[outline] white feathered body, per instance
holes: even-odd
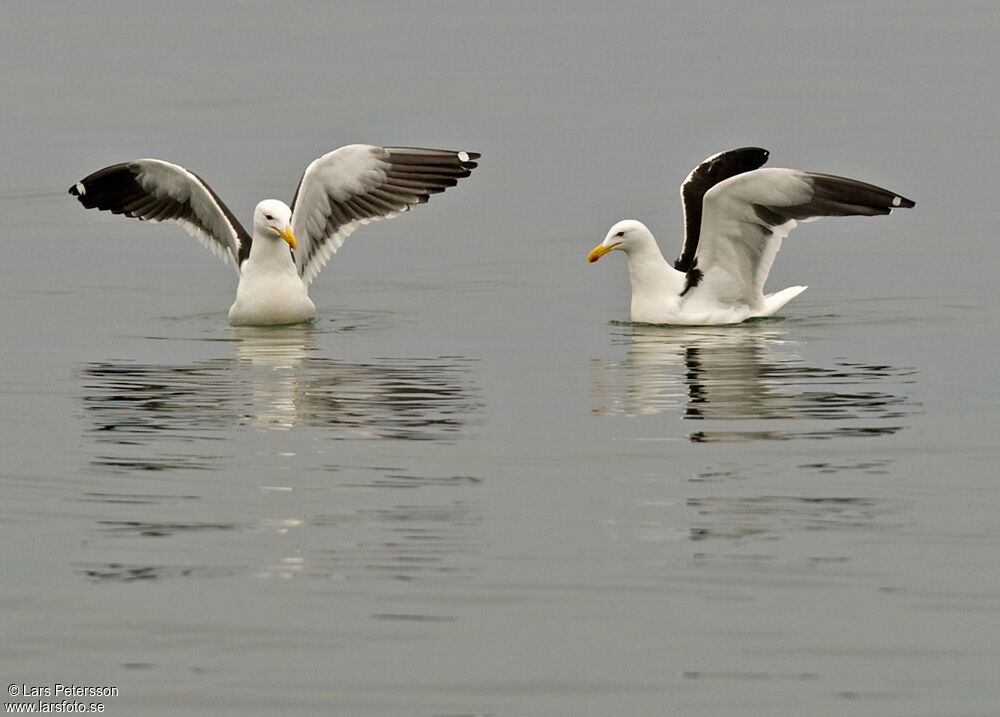
[[[270,241],[255,237],[251,249],[249,259],[242,264],[235,301],[229,311],[229,320],[232,325],[271,325],[301,323],[315,317],[315,305],[309,297],[307,286],[299,275],[287,245],[283,242]]]
[[[771,316],[805,290],[806,286],[793,286],[773,294],[761,295],[759,300],[748,304],[737,291],[726,291],[730,281],[724,272],[712,267],[702,280],[706,286],[716,287],[716,291],[694,290],[685,291],[686,275],[670,266],[663,256],[651,233],[636,221],[632,240],[626,252],[632,290],[630,320],[639,323],[684,325],[711,325],[740,323],[750,318]]]
[[[680,190],[684,204],[686,237],[681,256],[673,267],[664,258],[650,230],[640,222],[626,219],[614,225],[603,241],[588,254],[591,263],[615,249],[626,254],[632,289],[631,320],[638,323],[696,325],[735,324],[751,318],[772,316],[807,287],[793,286],[772,294],[762,292],[770,269],[784,239],[797,223],[825,216],[872,216],[914,206],[914,202],[882,188],[843,177],[782,168],[761,168],[769,153],[759,148],[745,148],[709,157],[690,174]]]

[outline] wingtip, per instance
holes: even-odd
[[[480,158],[481,154],[477,152],[460,151],[455,153],[460,165],[467,172],[462,176],[468,176],[472,169],[478,168],[478,164],[476,160]]]
[[[77,182],[68,189],[68,193],[74,196],[82,196],[86,193],[86,189],[82,182]]]

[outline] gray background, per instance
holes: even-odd
[[[117,685],[120,696],[104,699],[110,714],[590,715],[631,714],[987,715],[996,711],[998,658],[995,237],[1000,12],[994,3],[832,3],[447,3],[8,3],[0,35],[1,130],[0,501],[0,673],[7,683]],[[311,328],[236,331],[225,323],[236,276],[177,227],[145,225],[80,209],[65,188],[101,166],[146,155],[176,161],[203,176],[246,224],[259,198],[290,199],[302,170],[312,158],[350,141],[480,150],[483,163],[470,179],[411,214],[358,230],[312,286],[319,317]],[[589,267],[584,257],[618,218],[644,220],[671,259],[680,248],[679,181],[705,156],[745,144],[771,149],[771,164],[841,174],[888,187],[917,201],[916,209],[877,219],[826,220],[796,229],[777,259],[768,286],[810,285],[777,319],[728,328],[679,330],[628,325],[628,278],[618,254]]]

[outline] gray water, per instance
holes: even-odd
[[[89,700],[112,714],[563,715],[994,715],[1000,708],[1000,519],[998,515],[996,246],[1000,13],[994,3],[847,2],[829,4],[631,3],[612,9],[573,3],[20,3],[5,7],[2,40],[0,399],[1,678],[13,686],[116,686],[118,695]],[[64,191],[80,177],[110,163],[151,155],[181,163],[203,176],[246,224],[259,198],[290,198],[304,165],[331,148],[357,141],[480,150],[483,162],[470,179],[410,214],[356,231],[312,286],[319,317],[311,327],[236,330],[226,324],[236,276],[177,227],[148,225],[83,210]],[[777,318],[729,328],[683,329],[629,325],[627,272],[618,254],[590,267],[584,257],[618,218],[645,220],[671,259],[680,248],[679,181],[706,155],[746,144],[770,148],[773,164],[847,175],[886,186],[918,201],[915,209],[886,217],[825,220],[797,228],[778,257],[768,287],[811,286]]]

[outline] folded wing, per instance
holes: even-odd
[[[762,306],[764,284],[781,243],[798,221],[807,221],[826,216],[873,215],[888,214],[892,209],[914,207],[914,202],[885,189],[844,177],[777,168],[763,168],[737,175],[715,185],[704,194],[702,224],[695,260],[687,274],[688,288],[700,285],[720,300],[746,303],[752,307]]]
[[[292,203],[292,229],[297,239],[296,263],[303,282],[310,283],[332,255],[358,226],[393,216],[427,200],[431,194],[442,192],[470,173],[477,165],[478,153],[403,147],[383,147],[357,144],[342,147],[315,160],[305,170]]]
[[[139,159],[134,161],[105,167],[77,182],[69,191],[87,208],[95,208],[150,222],[170,221],[178,223],[225,262],[232,258],[238,271],[241,263],[249,256],[251,238],[228,208],[201,178],[181,166],[157,159]]]

